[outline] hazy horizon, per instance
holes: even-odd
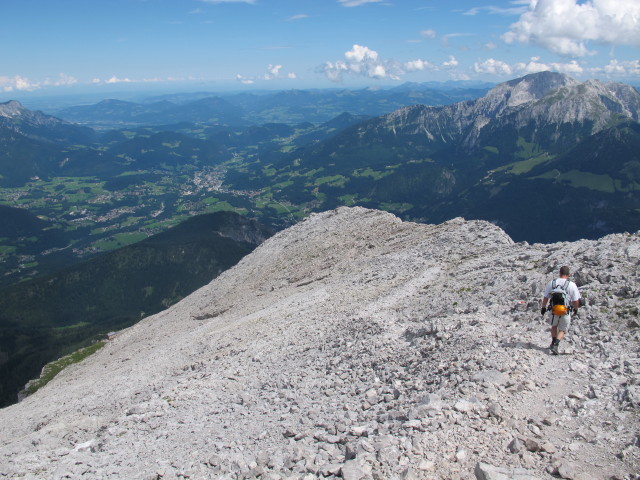
[[[640,84],[640,4],[635,0],[500,0],[485,4],[470,0],[452,3],[440,0],[240,0],[116,0],[109,2],[78,0],[17,2],[10,0],[0,5],[3,22],[0,38],[5,46],[0,71],[0,101],[41,96],[88,95],[105,98],[109,93],[144,91],[163,93],[193,91],[216,92],[295,89],[389,87],[407,82],[462,81],[497,83],[544,70],[562,72],[580,80],[594,78]]]

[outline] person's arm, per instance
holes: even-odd
[[[541,308],[541,313],[543,316],[546,312],[546,310],[547,304],[549,299],[545,296],[543,296]]]

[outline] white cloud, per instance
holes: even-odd
[[[279,76],[279,73],[282,68],[282,65],[270,65],[272,64],[268,65],[267,72],[264,76],[265,81],[266,80],[270,80]]]
[[[236,80],[244,84],[254,84],[256,80],[263,80],[268,81],[276,79],[297,79],[297,75],[293,72],[289,72],[285,73],[282,70],[284,65],[278,64],[268,64],[266,73],[260,76],[254,77],[246,77],[239,74],[236,75]]]
[[[247,85],[253,84],[254,82],[254,80],[246,78],[239,74],[236,75],[236,80],[237,80],[241,83]]]
[[[480,63],[476,62],[474,65],[474,70],[476,73],[496,75],[512,75],[512,70],[511,66],[506,63],[502,61],[491,58]]]
[[[19,91],[34,91],[44,87],[59,86],[67,86],[77,84],[77,79],[64,73],[60,73],[57,78],[47,78],[43,81],[31,81],[29,78],[18,75],[12,77],[4,76],[0,76],[0,91],[6,92]]]
[[[342,5],[346,7],[354,7],[364,5],[370,3],[378,3],[384,0],[338,0],[338,2]]]
[[[381,58],[377,51],[357,44],[344,54],[345,60],[340,60],[333,62],[327,61],[320,69],[330,80],[338,82],[343,80],[345,75],[353,75],[376,79],[385,79],[399,80],[401,76],[407,73],[426,70],[433,71],[450,70],[456,68],[460,62],[452,55],[439,66],[425,59],[419,59],[402,62],[392,59]]]
[[[619,61],[613,58],[609,63],[603,67],[594,68],[589,70],[594,74],[601,74],[603,73],[608,76],[636,76],[640,75],[640,60],[623,61]]]
[[[110,84],[127,83],[131,83],[132,81],[131,79],[127,78],[118,78],[118,77],[114,75],[105,81],[105,83]]]
[[[309,18],[309,15],[305,14],[298,14],[287,18],[286,21],[295,21],[303,19]]]
[[[526,12],[527,8],[524,6],[510,7],[508,8],[492,6],[481,6],[479,7],[475,7],[463,13],[465,14],[463,15],[474,16],[483,11],[485,11],[491,14],[510,15],[520,15]],[[514,2],[512,3],[522,5],[524,2]],[[525,4],[527,4],[530,2],[526,1]]]
[[[377,52],[368,48],[368,47],[355,44],[350,51],[345,52],[344,56],[346,61],[326,62],[322,69],[327,77],[333,81],[341,81],[343,78],[343,74],[348,73],[377,79],[386,78],[398,79],[400,74],[404,73],[400,65],[396,62],[392,60],[381,60]]]
[[[29,91],[37,89],[39,86],[39,84],[35,84],[31,82],[28,78],[17,75],[12,77],[0,76],[0,89],[4,92],[11,92],[16,90],[21,91]]]
[[[489,42],[484,45],[485,50],[486,49],[489,50],[493,50],[499,47],[494,43],[493,42]]]
[[[584,69],[578,62],[574,60],[567,63],[560,63],[556,62],[546,63],[540,61],[540,57],[533,57],[527,62],[518,62],[512,65],[502,61],[491,58],[481,62],[474,63],[474,72],[482,74],[487,74],[501,76],[511,76],[515,74],[527,74],[545,71],[554,71],[571,75],[579,75],[584,73]]]
[[[580,57],[596,53],[587,47],[588,42],[613,45],[623,45],[640,46],[640,2],[636,0],[590,0],[579,2],[579,0],[531,0],[529,8],[502,38],[506,43],[530,43],[539,45],[555,53]]]
[[[52,79],[48,78],[43,82],[42,86],[67,86],[76,84],[78,82],[76,78],[63,73],[60,73],[56,79]]]
[[[409,61],[404,64],[404,69],[409,72],[415,71],[432,70],[438,69],[436,66],[427,60],[418,59],[418,60]]]
[[[458,61],[454,56],[450,55],[449,58],[449,60],[442,63],[442,66],[448,68],[450,68],[458,66],[459,62]]]
[[[425,29],[427,30],[422,30],[420,33],[421,36],[431,39],[434,39],[436,36],[436,31],[432,29]]]

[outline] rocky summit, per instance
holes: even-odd
[[[312,479],[316,478],[373,479],[637,479],[640,471],[640,336],[639,297],[640,234],[614,234],[598,240],[550,244],[514,243],[501,229],[487,222],[455,219],[437,226],[403,222],[391,214],[359,208],[342,208],[313,216],[267,240],[233,268],[171,308],[123,331],[94,355],[62,372],[47,386],[19,404],[0,410],[0,478],[49,479]],[[541,292],[563,263],[569,265],[586,301],[556,356],[549,355],[549,327],[539,312]]]

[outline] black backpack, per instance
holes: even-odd
[[[570,304],[567,292],[570,282],[567,278],[562,286],[557,281],[557,279],[553,281],[552,286],[550,300],[550,308],[554,316],[563,316],[568,314]]]

